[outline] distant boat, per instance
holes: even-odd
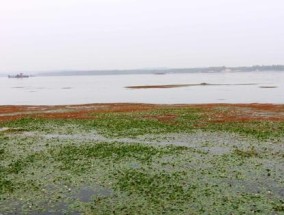
[[[158,75],[165,75],[167,73],[163,72],[156,72],[153,74]]]
[[[31,76],[25,75],[22,73],[20,73],[16,75],[8,75],[8,78],[28,78]]]

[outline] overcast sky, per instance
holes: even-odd
[[[173,68],[180,67],[231,66],[263,64],[284,64],[284,0],[278,0],[121,0],[0,0],[0,72],[64,70],[69,69],[79,70],[102,69],[121,69],[166,67]]]

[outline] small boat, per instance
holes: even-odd
[[[165,75],[167,73],[163,72],[156,72],[153,74],[158,75]]]
[[[28,78],[31,76],[25,75],[22,73],[20,73],[16,75],[8,75],[8,78]]]

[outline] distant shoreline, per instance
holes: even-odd
[[[225,72],[223,73],[230,72],[284,72],[284,65],[265,65],[261,66],[257,65],[258,66],[250,66],[246,67],[242,66],[238,67],[228,67],[224,66],[216,67],[206,67],[184,68],[164,68],[142,69],[125,69],[93,70],[66,70],[42,71],[38,72],[34,71],[25,71],[9,72],[9,74],[16,74],[20,72],[27,74],[31,74],[37,76],[71,76],[84,75],[82,76],[91,75],[124,75],[147,74],[159,75],[172,74],[196,73],[214,73]],[[0,76],[7,76],[9,75],[0,71]]]

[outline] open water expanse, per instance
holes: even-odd
[[[33,77],[21,79],[17,79],[4,77],[0,77],[0,105],[54,105],[75,104],[98,103],[125,103],[148,103],[171,104],[221,103],[273,103],[284,104],[284,72],[231,72],[229,73],[203,73],[171,74],[157,75],[153,74],[141,75],[124,75],[68,76]],[[190,86],[175,88],[171,88],[130,89],[125,87],[130,86],[157,85],[172,85],[175,84],[189,84],[194,86]],[[208,85],[198,85],[205,82]]]

